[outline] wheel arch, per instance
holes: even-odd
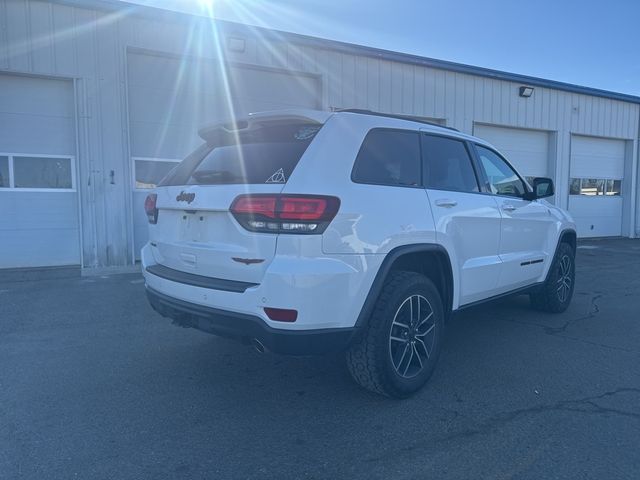
[[[570,245],[573,250],[575,256],[576,252],[577,242],[577,234],[574,228],[566,228],[561,231],[558,237],[558,240],[555,247],[554,253],[544,275],[543,283],[547,281],[551,272],[553,265],[558,254],[558,251],[562,243],[566,243]]]
[[[569,228],[561,231],[558,242],[556,248],[556,253],[561,243],[568,243],[573,249],[575,254],[577,245],[577,232],[573,229]]]
[[[433,281],[441,294],[446,318],[452,313],[454,290],[454,277],[450,257],[447,251],[443,246],[436,244],[414,244],[395,248],[387,254],[376,275],[356,322],[356,328],[365,327],[373,311],[375,303],[381,292],[384,284],[390,273],[394,271],[411,271],[423,274]]]

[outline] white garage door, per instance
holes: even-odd
[[[147,238],[147,220],[142,209],[147,188],[151,188],[183,157],[202,142],[196,132],[204,125],[230,118],[232,110],[236,115],[257,111],[297,107],[316,108],[321,107],[321,86],[318,76],[294,75],[284,71],[244,66],[228,66],[228,78],[223,77],[220,63],[213,61],[200,61],[143,53],[128,53],[128,82],[131,149],[134,184],[134,228],[135,250],[138,255]]]
[[[625,150],[625,142],[621,140],[590,137],[573,135],[571,141],[570,190],[569,209],[576,222],[579,236],[584,237],[619,236],[622,232],[622,183],[624,172]]]
[[[72,265],[80,264],[77,194],[75,178],[75,136],[73,86],[69,81],[0,74],[0,268]]]
[[[549,136],[548,132],[532,130],[502,127],[480,124],[475,124],[474,129],[474,135],[487,141],[497,148],[524,177],[549,177]]]

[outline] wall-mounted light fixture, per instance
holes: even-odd
[[[534,91],[534,87],[522,86],[519,89],[519,96],[524,98],[528,98],[531,97]]]
[[[246,43],[244,38],[234,37],[227,37],[227,46],[228,50],[241,53],[245,51]]]

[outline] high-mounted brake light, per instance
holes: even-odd
[[[146,197],[144,206],[147,217],[150,224],[156,224],[158,219],[158,210],[156,205],[157,199],[157,194],[153,193]]]
[[[337,197],[308,195],[283,195],[258,194],[254,195],[241,195],[235,199],[230,208],[231,212],[239,223],[248,230],[257,232],[274,233],[316,234],[323,232],[338,212],[340,201]]]

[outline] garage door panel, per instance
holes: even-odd
[[[220,116],[227,111],[219,94],[207,94],[195,95],[189,92],[180,91],[171,97],[171,101],[167,101],[167,91],[155,89],[147,89],[140,87],[131,87],[130,92],[130,100],[129,105],[131,122],[149,122],[164,125],[193,125],[200,126],[204,123],[211,122],[224,117]]]
[[[271,99],[249,99],[245,98],[237,101],[235,107],[238,114],[245,114],[253,112],[276,110],[286,108],[296,108],[300,106],[295,103],[289,103],[281,101],[275,101]]]
[[[180,159],[204,141],[197,134],[197,129],[188,126],[184,127],[172,126],[165,127],[161,124],[141,123],[131,123],[131,152],[134,157]]]
[[[573,196],[569,198],[569,210],[577,225],[579,237],[606,237],[622,235],[622,224],[621,220],[622,206],[622,198],[618,197],[612,198],[603,198],[579,196]]]
[[[623,203],[621,197],[608,197],[572,196],[570,198],[570,207],[572,210],[572,214],[583,216],[588,216],[592,214],[595,216],[607,216],[613,211],[617,212],[621,211]]]
[[[72,151],[69,146],[75,144],[75,128],[73,120],[63,117],[37,116],[7,113],[0,113],[0,152],[11,153],[34,153],[58,155],[67,155]]]
[[[80,263],[78,204],[78,192],[66,188],[74,188],[73,182],[75,142],[74,104],[73,83],[68,81],[2,74],[0,78],[0,151],[5,153],[3,162],[5,167],[13,162],[13,185],[29,187],[29,190],[8,188],[0,190],[0,202],[2,213],[0,217],[0,268],[76,265]],[[3,167],[3,177],[9,170]],[[43,188],[34,189],[35,185]]]
[[[617,219],[610,216],[600,217],[591,216],[587,217],[576,217],[575,219],[577,227],[577,234],[579,238],[609,237],[614,236],[621,236],[622,234],[620,223]]]
[[[299,105],[295,103],[288,103],[280,101],[275,101],[267,99],[252,99],[244,98],[235,102],[234,109],[236,115],[243,116],[250,113],[264,111],[271,111],[289,108],[293,109],[295,108],[299,108]]]
[[[616,139],[612,139],[574,135],[572,141],[572,153],[576,155],[588,154],[590,153],[602,156],[624,157],[624,141]]]
[[[51,266],[76,265],[80,264],[79,247],[79,234],[78,229],[58,229],[54,231],[42,228],[38,229],[3,231],[3,249],[13,254],[9,255],[5,254],[0,255],[0,268],[17,268]]]
[[[0,268],[36,267],[41,266],[76,265],[80,263],[77,197],[76,192],[18,192],[2,191],[0,195],[0,202],[7,206],[0,218],[0,233],[3,247],[0,251]]]
[[[500,143],[502,148],[514,151],[531,152],[546,155],[547,151],[547,134],[539,132],[509,128],[503,128],[487,126],[479,126],[478,130],[481,135],[475,134],[490,142]]]
[[[622,140],[572,135],[571,142],[570,177],[574,179],[582,179],[582,187],[586,179],[602,180],[607,179],[623,180],[626,144]],[[569,210],[575,220],[578,231],[578,235],[582,237],[619,236],[622,232],[623,197],[618,195],[592,195],[599,190],[582,188],[580,193],[591,193],[591,195],[581,194],[574,194],[569,196]]]
[[[549,160],[549,132],[495,126],[491,125],[477,124],[474,127],[474,135],[487,141],[497,148],[517,169],[523,176],[549,176],[548,168]]]
[[[607,139],[573,135],[571,145],[571,176],[575,178],[623,178],[624,172],[625,148],[625,142],[621,140]]]
[[[128,58],[128,83],[129,87],[153,88],[164,91],[173,92],[177,91],[190,93],[220,95],[224,88],[223,66],[219,65],[216,60],[204,60],[200,62],[192,59],[183,59],[145,54],[129,53]]]
[[[574,156],[574,162],[575,168],[572,169],[572,176],[579,178],[590,178],[596,175],[594,178],[622,178],[624,170],[624,155],[617,158],[604,155],[588,154],[584,154],[579,156]]]
[[[53,192],[49,193],[43,192],[13,191],[0,191],[0,201],[2,205],[2,215],[0,215],[0,231],[7,232],[12,230],[77,229],[77,204],[75,192]]]
[[[69,87],[69,82],[64,80],[44,79],[24,76],[0,75],[0,112],[36,116],[43,116],[64,117],[70,119],[74,117],[73,104],[73,91]],[[29,94],[20,94],[28,90]]]
[[[233,92],[237,100],[247,101],[251,99],[269,98],[272,102],[287,105],[307,106],[311,108],[317,108],[319,100],[319,87],[317,78],[301,75],[296,76],[282,72],[247,68],[239,69],[235,68],[230,71],[233,88]]]

